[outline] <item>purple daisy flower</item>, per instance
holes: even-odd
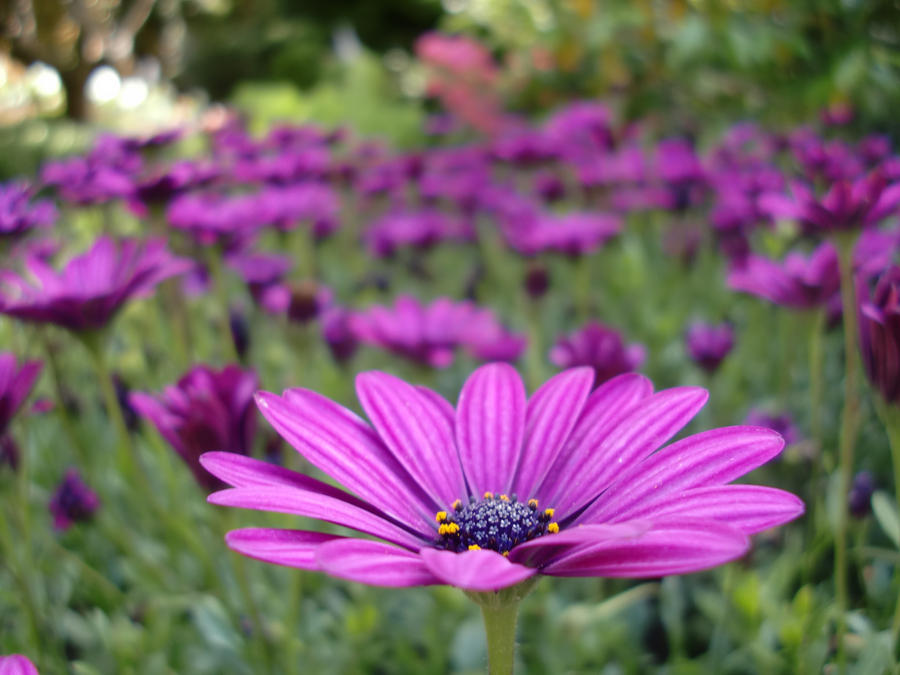
[[[321,326],[322,336],[335,360],[340,363],[348,361],[355,353],[358,347],[358,340],[352,329],[349,312],[341,307],[333,306],[324,311],[321,318]]]
[[[710,373],[716,371],[721,363],[734,346],[734,330],[728,322],[717,325],[700,322],[695,322],[688,327],[685,339],[688,352],[692,360],[704,370]]]
[[[56,207],[48,200],[31,201],[32,191],[27,184],[18,182],[0,184],[0,237],[16,237],[36,228],[45,228],[50,226],[56,221],[57,215]]]
[[[591,321],[582,328],[567,336],[560,337],[550,351],[549,359],[555,366],[565,369],[580,366],[590,366],[595,372],[594,388],[618,375],[636,370],[644,361],[646,354],[644,347],[639,344],[626,345],[619,332],[597,321]]]
[[[508,232],[507,237],[513,247],[528,256],[544,251],[556,251],[574,257],[588,254],[596,250],[621,231],[622,225],[619,217],[609,214],[593,212],[575,212],[561,215],[547,213],[538,215],[530,226],[507,228]]]
[[[200,466],[199,459],[202,453],[213,449],[246,455],[251,451],[256,429],[256,414],[252,407],[253,394],[259,387],[258,377],[253,370],[243,370],[237,366],[228,366],[220,371],[202,365],[195,367],[159,395],[138,392],[130,394],[130,403],[139,414],[152,422],[192,471],[198,483],[209,490],[220,487],[220,483]]]
[[[53,525],[57,531],[65,531],[75,523],[90,520],[94,513],[100,506],[99,498],[84,482],[76,469],[69,469],[55,491],[49,504],[49,508],[54,520]]]
[[[749,549],[748,535],[792,520],[803,512],[803,503],[792,494],[768,487],[729,483],[778,455],[784,443],[771,429],[732,426],[699,433],[662,448],[698,411],[707,399],[706,390],[682,386],[653,394],[651,381],[635,373],[614,378],[591,393],[595,373],[589,368],[571,369],[551,378],[528,399],[520,376],[511,366],[495,363],[478,368],[465,382],[455,408],[437,393],[380,372],[361,373],[356,380],[357,394],[370,423],[309,389],[289,389],[281,396],[265,392],[257,394],[258,408],[275,429],[311,463],[349,491],[258,460],[229,453],[207,453],[200,461],[209,471],[234,487],[209,496],[211,504],[287,513],[334,523],[376,538],[370,539],[301,530],[250,528],[230,532],[225,539],[232,549],[254,558],[373,585],[395,587],[446,584],[472,591],[495,591],[540,575],[560,576],[653,577],[694,572],[738,558]]]
[[[160,281],[189,270],[191,262],[173,256],[161,240],[142,241],[130,239],[118,241],[108,237],[100,237],[88,251],[71,259],[59,273],[38,257],[30,257],[24,262],[31,279],[27,279],[9,271],[0,271],[0,312],[23,320],[56,324],[77,333],[103,328],[130,298],[147,296]]]
[[[439,298],[426,305],[411,296],[401,295],[396,299],[393,307],[374,306],[350,316],[350,326],[359,341],[379,347],[434,368],[446,368],[453,362],[455,347],[467,349],[475,358],[486,360],[515,360],[525,348],[525,337],[508,332],[489,309],[479,307],[470,301],[457,302],[448,298]]]
[[[0,438],[4,437],[12,419],[30,393],[36,380],[42,370],[42,363],[38,361],[26,361],[19,368],[15,354],[3,351],[0,355]]]
[[[870,297],[866,297],[864,289],[859,311],[862,360],[865,370],[870,381],[886,402],[895,404],[900,403],[900,267],[894,266],[882,275]]]
[[[837,251],[831,243],[823,243],[807,257],[797,252],[788,254],[781,264],[760,256],[752,255],[747,258],[742,266],[735,269],[728,275],[728,283],[731,288],[758,296],[778,305],[799,309],[822,307],[829,302],[839,293],[840,280]]]
[[[0,675],[39,675],[38,670],[28,658],[19,654],[10,654],[12,655],[0,656]]]

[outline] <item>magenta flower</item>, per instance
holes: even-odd
[[[759,197],[759,208],[772,217],[797,219],[808,232],[831,232],[872,226],[894,213],[900,205],[900,183],[888,184],[883,175],[876,171],[853,181],[837,179],[823,197],[819,199],[808,185],[797,182],[792,184],[792,198],[779,193],[766,193]]]
[[[481,308],[469,301],[456,302],[448,298],[438,298],[426,306],[412,296],[402,295],[397,298],[393,307],[374,306],[350,316],[350,326],[359,341],[379,347],[434,368],[446,368],[453,362],[455,349],[462,346],[476,358],[484,360],[515,360],[525,348],[525,337],[508,332],[489,309]]]
[[[886,402],[894,404],[900,403],[900,267],[893,266],[882,275],[870,297],[863,296],[859,311],[862,359],[865,370],[870,381]]]
[[[220,487],[220,483],[202,468],[199,461],[200,455],[212,449],[245,455],[251,452],[256,429],[256,415],[252,405],[253,394],[260,387],[256,372],[229,365],[220,371],[202,365],[195,367],[158,395],[137,392],[130,395],[130,403],[138,413],[154,424],[160,433],[186,463],[199,484],[208,489]]]
[[[653,577],[694,572],[738,558],[749,549],[748,535],[790,521],[802,513],[803,503],[793,495],[770,487],[727,484],[779,454],[784,442],[774,431],[752,427],[731,427],[702,432],[662,448],[700,409],[708,397],[704,389],[683,386],[653,394],[651,382],[638,374],[625,374],[590,392],[595,373],[587,367],[566,371],[550,379],[528,399],[520,376],[510,365],[494,363],[478,368],[465,383],[455,408],[437,393],[376,371],[357,376],[357,394],[370,423],[311,390],[289,389],[281,396],[261,391],[256,400],[263,415],[302,456],[348,490],[258,460],[229,453],[208,453],[200,460],[209,471],[234,487],[209,495],[213,504],[293,514],[344,526],[375,539],[300,530],[253,528],[231,531],[225,539],[232,549],[254,558],[373,585],[394,587],[445,584],[473,591],[495,591],[537,576]]]
[[[701,322],[695,322],[688,327],[685,339],[688,353],[693,361],[709,374],[715,371],[734,346],[734,330],[728,322],[717,325]]]
[[[442,241],[468,241],[474,238],[474,229],[470,222],[434,209],[423,209],[418,211],[400,210],[391,211],[370,225],[363,237],[371,254],[379,258],[390,257],[400,248],[409,247],[420,249],[427,249]]]
[[[57,215],[56,207],[48,200],[31,201],[32,192],[29,186],[23,183],[13,182],[5,184],[0,184],[0,237],[16,237],[30,231],[35,228],[45,228],[50,226],[56,221]]]
[[[609,214],[592,212],[574,213],[559,215],[546,213],[538,215],[530,226],[508,228],[507,237],[514,248],[528,256],[544,251],[556,251],[573,257],[588,254],[598,249],[607,241],[619,233],[622,226],[619,217]]]
[[[774,430],[781,435],[784,440],[786,445],[791,445],[800,441],[801,436],[791,416],[787,413],[777,414],[773,414],[761,409],[756,408],[749,411],[744,423],[749,426],[764,427]]]
[[[823,307],[839,293],[840,279],[836,249],[829,243],[823,243],[807,257],[800,253],[789,253],[781,264],[757,255],[748,256],[742,267],[735,268],[728,276],[728,283],[731,288],[758,296],[778,305],[799,309]]]
[[[15,355],[8,352],[0,352],[0,440],[4,437],[12,419],[30,393],[36,380],[42,369],[42,363],[38,361],[26,361],[19,368]]]
[[[75,523],[90,520],[100,505],[98,497],[84,482],[76,469],[69,469],[55,491],[49,504],[49,508],[54,520],[53,525],[57,531],[65,531]]]
[[[644,347],[638,343],[626,345],[617,331],[597,321],[591,321],[579,330],[567,336],[560,337],[550,351],[549,358],[554,365],[564,369],[580,366],[590,366],[595,372],[594,388],[618,375],[636,370],[644,361],[646,354]]]
[[[39,675],[38,670],[28,658],[19,654],[10,654],[12,655],[0,656],[0,675]]]
[[[116,241],[108,237],[100,237],[88,251],[71,259],[61,272],[57,272],[39,257],[27,257],[25,264],[31,278],[26,278],[9,271],[0,271],[0,312],[23,320],[44,323],[53,323],[76,332],[96,330],[104,327],[129,299],[148,295],[159,281],[190,270],[191,262],[172,256],[161,240],[140,241],[131,239]]]

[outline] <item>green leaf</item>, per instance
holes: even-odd
[[[875,517],[882,529],[899,549],[900,547],[900,518],[893,500],[888,494],[883,491],[878,491],[872,496],[871,503]]]

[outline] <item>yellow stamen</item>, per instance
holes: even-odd
[[[558,533],[560,529],[558,523],[554,522],[552,522],[548,524],[547,528],[548,532],[553,534]]]
[[[485,491],[487,492],[484,492],[483,497],[485,499],[493,499],[493,493],[489,491]]]
[[[439,526],[438,533],[442,536],[450,534],[454,534],[458,532],[460,528],[457,523],[449,522],[451,523],[444,523]]]
[[[462,500],[458,499],[453,502],[452,507],[455,511],[461,509],[462,505]]]
[[[552,518],[555,512],[555,508],[546,508],[544,512],[546,515]]]
[[[438,523],[441,523],[447,520],[447,512],[445,511],[440,511],[436,514],[435,518]]]
[[[500,500],[508,502],[509,501],[509,497],[505,494],[501,494],[499,497]]]
[[[468,546],[468,550],[481,550],[481,548],[479,545],[475,544],[472,544]]]
[[[505,557],[508,557],[509,555],[509,551],[505,551],[501,554]]]
[[[531,498],[533,499],[529,499],[527,503],[530,508],[535,509],[537,508],[539,504],[537,499]]]

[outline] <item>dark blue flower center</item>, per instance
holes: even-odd
[[[488,492],[480,499],[471,496],[467,505],[458,500],[454,503],[452,511],[440,511],[435,515],[439,525],[436,545],[440,548],[456,552],[481,549],[489,549],[505,554],[515,546],[545,534],[559,532],[559,525],[552,521],[553,509],[539,510],[537,500],[531,499],[526,502],[519,502],[515,495],[498,495]]]

